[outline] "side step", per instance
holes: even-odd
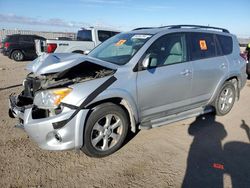
[[[156,119],[153,119],[149,121],[143,122],[140,124],[139,129],[149,129],[162,126],[168,124],[179,121],[190,118],[199,116],[200,115],[212,112],[213,110],[213,108],[211,107],[200,107],[202,108],[197,108],[190,110],[167,116]]]

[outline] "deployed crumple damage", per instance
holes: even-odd
[[[36,75],[41,75],[60,72],[75,66],[85,61],[87,61],[110,69],[116,70],[119,66],[114,64],[84,55],[80,54],[70,53],[55,53],[51,54],[44,54],[36,59],[27,66],[26,69]]]
[[[29,89],[31,87],[34,92],[40,89],[45,89],[70,85],[74,83],[81,82],[98,78],[100,78],[114,74],[115,70],[119,67],[116,65],[103,61],[83,55],[79,54],[60,53],[56,54],[45,54],[39,57],[27,66],[27,70],[31,72],[27,77],[25,82]]]

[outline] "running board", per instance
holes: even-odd
[[[139,127],[139,129],[149,129],[162,126],[165,125],[175,122],[190,118],[209,113],[213,111],[213,108],[211,107],[205,107],[207,108],[201,107],[203,108],[198,108],[186,111],[171,115],[163,117],[156,119],[151,120],[146,122],[142,122]]]

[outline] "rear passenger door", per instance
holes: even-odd
[[[195,33],[189,33],[190,51],[192,61],[193,73],[193,81],[191,98],[191,102],[199,106],[207,103],[208,102],[220,81],[226,77],[228,73],[228,63],[225,57],[222,55],[220,46],[219,46],[217,38],[215,34],[209,33],[203,33],[195,32]]]
[[[189,107],[190,102],[190,98],[192,77],[192,68],[190,62],[187,61],[187,55],[186,38],[185,34],[179,33],[175,34],[168,34],[157,39],[149,48],[146,52],[144,56],[152,56],[151,63],[151,67],[145,70],[139,70],[137,78],[137,99],[141,114],[142,122],[146,119],[153,119],[160,116],[164,116],[182,111],[185,111],[186,107]]]

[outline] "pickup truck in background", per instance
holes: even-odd
[[[76,40],[69,40],[67,37],[67,40],[53,39],[41,40],[37,40],[35,41],[36,45],[36,52],[38,56],[45,52],[48,53],[81,53],[83,54],[90,51],[91,50],[95,47],[109,38],[119,33],[120,33],[120,31],[101,28],[91,27],[86,29],[84,28],[80,29],[77,33],[77,35]]]

